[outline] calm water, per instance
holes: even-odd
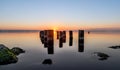
[[[84,52],[78,52],[78,32],[73,32],[73,46],[69,46],[69,36],[67,31],[67,39],[66,43],[63,44],[63,48],[59,48],[59,42],[56,38],[56,36],[55,34],[54,41],[54,54],[51,55],[47,53],[47,50],[41,42],[39,36],[39,32],[24,32],[22,33],[0,33],[0,43],[5,45],[9,47],[10,48],[15,47],[19,47],[25,50],[26,50],[26,52],[18,56],[19,59],[17,63],[13,64],[3,65],[0,66],[0,70],[67,70],[65,69],[70,70],[120,70],[120,50],[118,49],[115,50],[115,49],[108,48],[109,46],[120,45],[120,33],[105,33],[100,32],[92,33],[89,34],[85,33],[85,35]],[[111,57],[106,60],[102,61],[98,60],[96,56],[93,55],[94,52],[102,52],[107,54]],[[54,64],[49,65],[45,65],[41,63],[46,59],[51,59],[53,63]]]

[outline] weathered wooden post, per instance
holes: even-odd
[[[60,35],[60,31],[57,31],[57,39],[59,39]]]
[[[59,42],[59,47],[62,48],[63,46],[63,39],[62,35],[63,35],[62,31],[60,31]]]
[[[43,45],[44,43],[44,31],[40,31],[40,38]]]
[[[63,41],[65,44],[66,40],[66,31],[63,31]]]
[[[45,30],[44,31],[44,47],[47,48],[48,46],[48,42],[47,44],[48,38],[48,33],[47,32],[49,31]]]
[[[69,46],[72,46],[73,44],[73,31],[69,31]]]
[[[47,42],[47,44],[48,48],[47,46],[48,50],[48,54],[54,54],[54,31],[52,30],[47,30],[47,37],[48,35],[47,39],[48,37]]]
[[[84,30],[79,30],[78,33],[78,52],[84,52]]]

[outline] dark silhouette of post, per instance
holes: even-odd
[[[48,38],[48,33],[47,32],[49,31],[45,30],[44,31],[44,47],[47,48],[48,46],[48,42],[47,44]]]
[[[60,31],[59,42],[59,47],[62,48],[63,46],[63,33],[64,32]]]
[[[43,45],[44,43],[44,31],[40,31],[40,38]]]
[[[48,40],[47,41],[48,53],[49,54],[53,54],[54,52],[54,31],[52,30],[47,30],[48,39],[47,37]]]
[[[84,30],[79,30],[78,33],[78,52],[84,52]]]
[[[58,31],[57,34],[57,39],[59,39],[59,47],[62,48],[63,47],[63,43],[67,42],[66,41],[66,31]]]
[[[66,43],[66,31],[63,31],[63,43]]]
[[[57,39],[59,39],[60,35],[60,31],[57,31]]]
[[[73,31],[69,31],[69,46],[72,46],[73,44]]]
[[[41,41],[44,45],[45,46],[43,47],[48,49],[48,54],[53,54],[54,52],[54,31],[52,30],[43,30],[45,31],[40,31],[40,35]]]

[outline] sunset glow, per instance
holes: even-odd
[[[0,0],[0,70],[120,70],[120,50],[119,52],[120,46],[120,0]]]
[[[38,30],[50,29],[57,30],[72,30],[83,29],[102,28],[112,28],[112,29],[116,28],[120,30],[120,13],[119,15],[120,10],[119,5],[120,7],[120,1],[118,0],[96,0],[98,1],[94,0],[64,0],[29,0],[18,0],[20,1],[15,0],[9,1],[11,0],[0,0],[0,30]]]

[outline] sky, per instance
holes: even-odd
[[[33,30],[50,29],[69,29],[67,30],[74,29],[82,29],[99,28],[120,28],[120,0],[0,0],[0,29],[9,29],[13,30],[18,29]]]

